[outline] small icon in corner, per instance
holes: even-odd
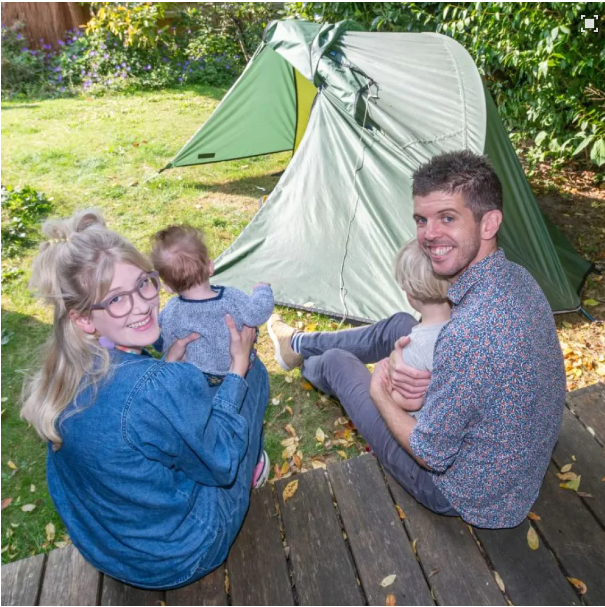
[[[594,15],[592,18],[588,17],[588,19],[585,15],[581,15],[581,17],[583,24],[581,28],[581,32],[585,32],[587,30],[591,30],[595,32],[599,31],[598,24],[599,15]]]

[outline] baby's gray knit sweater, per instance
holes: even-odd
[[[217,286],[210,287],[217,293],[214,298],[203,300],[192,300],[177,296],[170,299],[159,315],[159,321],[161,329],[162,351],[166,353],[174,341],[195,332],[200,334],[200,338],[190,343],[186,348],[185,361],[192,363],[206,373],[214,375],[227,375],[231,362],[229,350],[230,341],[229,332],[225,322],[225,314],[231,314],[239,332],[244,324],[254,328],[264,323],[270,318],[274,305],[273,291],[269,285],[256,287],[250,297],[236,288]]]

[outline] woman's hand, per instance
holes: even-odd
[[[230,315],[225,315],[226,324],[230,334],[230,346],[231,364],[229,372],[244,377],[248,371],[250,354],[256,337],[256,329],[252,327],[244,326],[239,333],[233,319]]]
[[[395,344],[395,349],[389,360],[389,371],[390,381],[394,390],[398,392],[407,399],[413,400],[423,398],[430,382],[431,374],[427,371],[420,371],[403,363],[402,352],[403,348],[409,344],[410,340],[409,336],[399,338]]]
[[[196,333],[191,333],[190,335],[180,339],[178,339],[172,344],[167,353],[165,359],[168,362],[179,362],[183,360],[186,350],[187,345],[191,342],[200,338],[200,334]]]

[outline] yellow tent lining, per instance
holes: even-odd
[[[294,152],[296,151],[302,139],[308,123],[312,104],[318,89],[295,69],[294,70],[295,82],[297,98],[297,114],[296,129],[294,145]]]

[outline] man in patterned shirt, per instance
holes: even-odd
[[[303,375],[319,388],[338,396],[360,432],[372,447],[380,461],[419,502],[441,514],[458,515],[473,525],[491,528],[514,527],[523,520],[536,499],[558,435],[565,398],[565,372],[551,309],[538,284],[524,268],[507,260],[496,242],[502,219],[502,187],[491,165],[482,157],[467,151],[440,154],[415,172],[413,184],[414,210],[418,241],[431,260],[435,272],[447,277],[452,284],[447,294],[452,304],[452,320],[441,332],[436,343],[432,376],[406,366],[398,355],[390,368],[388,358],[378,363],[370,380],[362,372],[363,363],[385,357],[385,348],[398,330],[401,336],[410,332],[409,322],[402,313],[362,330],[338,332],[330,339],[327,333],[291,338],[304,358]],[[389,394],[393,386],[407,398],[426,398],[416,420],[396,405]],[[395,349],[400,351],[408,342],[406,337],[396,340]]]

